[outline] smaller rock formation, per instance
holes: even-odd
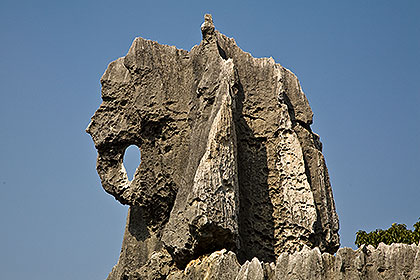
[[[398,244],[386,245],[381,243],[376,250],[373,246],[363,246],[357,250],[349,248],[340,248],[335,256],[328,253],[321,253],[319,248],[311,249],[305,246],[301,251],[293,254],[283,253],[277,258],[276,262],[264,263],[255,258],[250,261],[246,261],[242,266],[237,262],[236,255],[225,250],[215,252],[210,255],[191,262],[184,271],[176,271],[169,275],[168,279],[194,280],[198,279],[237,280],[333,280],[341,279],[352,280],[388,279],[387,280],[405,279],[409,280],[420,279],[420,247],[415,245]]]

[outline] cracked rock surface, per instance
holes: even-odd
[[[280,279],[282,271],[277,263],[290,264],[292,254],[311,254],[303,260],[295,263],[308,262],[320,263],[317,253],[335,253],[339,246],[339,225],[327,169],[319,136],[312,132],[311,127],[313,114],[296,76],[270,58],[255,58],[240,49],[234,40],[225,36],[216,30],[210,15],[206,15],[201,27],[202,39],[200,44],[187,51],[141,38],[135,39],[127,55],[111,63],[101,79],[103,102],[95,113],[87,129],[98,151],[97,168],[104,190],[115,197],[119,202],[130,206],[119,260],[107,279]],[[141,152],[141,163],[134,174],[133,181],[129,181],[123,163],[125,149],[132,144],[138,146]]]

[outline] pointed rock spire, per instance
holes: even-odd
[[[201,33],[202,31],[203,40],[208,39],[214,35],[215,27],[213,23],[213,22],[211,14],[205,14],[203,23],[201,26]]]

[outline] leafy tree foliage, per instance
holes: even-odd
[[[418,222],[414,224],[414,230],[409,230],[405,224],[399,224],[393,223],[389,229],[384,230],[380,229],[367,233],[365,231],[359,230],[356,234],[356,239],[355,244],[359,247],[363,244],[367,245],[371,245],[375,247],[375,248],[382,242],[389,245],[393,243],[418,244],[420,239],[420,217]]]

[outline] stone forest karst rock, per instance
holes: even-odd
[[[189,52],[138,37],[134,41],[127,55],[111,63],[101,79],[103,102],[95,113],[87,129],[98,151],[97,170],[104,189],[121,203],[130,205],[120,258],[107,279],[337,279],[346,275],[366,275],[370,273],[365,264],[376,254],[384,254],[383,272],[394,266],[402,266],[401,271],[420,270],[412,265],[410,269],[392,261],[386,262],[386,255],[406,254],[411,265],[420,256],[417,246],[405,246],[402,250],[384,246],[377,252],[371,247],[356,251],[340,249],[336,257],[329,254],[335,253],[339,246],[339,225],[321,143],[318,135],[311,131],[312,111],[295,75],[269,58],[255,58],[240,49],[234,40],[216,31],[211,16],[207,14],[201,27],[202,41]],[[141,163],[134,174],[133,181],[129,181],[123,165],[124,150],[131,145],[137,145],[141,151]]]

